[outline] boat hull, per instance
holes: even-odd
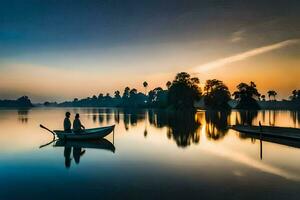
[[[62,140],[66,139],[71,140],[90,140],[103,138],[110,134],[114,129],[115,125],[110,126],[104,127],[90,129],[86,129],[86,130],[80,133],[68,132],[63,131],[59,130],[54,130],[54,131],[58,138]]]

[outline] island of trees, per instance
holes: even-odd
[[[177,74],[172,82],[168,81],[165,88],[157,87],[148,92],[148,83],[143,81],[144,92],[139,92],[136,88],[125,87],[123,91],[115,91],[113,95],[100,93],[101,94],[81,99],[75,98],[71,101],[67,101],[59,103],[55,102],[47,102],[43,103],[43,106],[61,107],[113,107],[136,108],[159,108],[175,110],[192,110],[196,107],[199,107],[212,110],[227,110],[233,108],[251,110],[256,110],[261,108],[265,109],[300,109],[300,90],[293,90],[290,100],[278,101],[276,100],[277,92],[274,90],[267,91],[267,95],[270,101],[266,101],[266,95],[263,95],[258,92],[256,84],[254,82],[238,84],[235,91],[231,94],[227,86],[220,80],[215,79],[207,80],[202,91],[199,85],[200,81],[197,77],[193,77],[185,71]],[[31,107],[33,106],[30,100],[26,95],[16,100],[0,100],[0,107]]]
[[[33,104],[32,104],[30,99],[26,96],[23,96],[21,97],[16,100],[0,100],[0,107],[8,107],[12,108],[17,107],[22,107],[20,108],[25,107],[23,108],[33,107]]]

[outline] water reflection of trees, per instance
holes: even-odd
[[[112,109],[111,108],[107,108],[105,112],[106,112],[106,122],[109,124],[111,120],[112,116]]]
[[[294,126],[295,127],[297,127],[300,123],[300,112],[298,111],[291,111],[290,114],[292,118]]]
[[[187,112],[168,112],[164,110],[153,110],[131,109],[116,109],[114,112],[114,118],[116,122],[120,121],[122,114],[123,116],[123,122],[126,130],[128,130],[132,127],[136,126],[139,123],[145,121],[145,127],[144,134],[145,138],[148,134],[147,125],[147,119],[151,125],[157,128],[161,128],[166,127],[167,129],[167,138],[175,140],[178,146],[183,147],[188,146],[193,143],[198,143],[200,139],[200,135],[198,130],[200,127],[200,120],[197,120],[195,113]]]
[[[29,109],[21,109],[23,110],[18,110],[18,120],[22,123],[27,123],[28,121]]]
[[[195,113],[187,112],[170,112],[159,109],[123,109],[101,108],[91,109],[88,111],[91,115],[94,122],[98,120],[98,124],[103,125],[106,123],[118,123],[123,122],[126,131],[129,131],[133,127],[143,123],[145,128],[142,134],[146,137],[150,134],[147,125],[153,126],[157,128],[166,128],[166,134],[168,138],[174,140],[178,146],[183,147],[189,146],[193,143],[198,143],[200,139],[199,129],[200,127],[200,118],[205,120],[206,124],[205,129],[207,138],[213,140],[218,140],[224,138],[229,131],[228,127],[230,124],[231,111],[208,111]],[[235,124],[253,125],[254,121],[258,116],[258,111],[254,110],[240,110],[235,112]],[[276,123],[276,118],[277,112],[268,113],[262,113],[263,122],[265,117],[269,115],[269,124],[271,125]],[[293,116],[294,122],[300,119],[300,113],[294,113]],[[241,134],[240,137],[244,137]]]
[[[92,109],[92,114],[93,122],[95,123],[97,121],[97,117],[98,113],[97,109]]]
[[[119,109],[114,109],[114,119],[115,123],[119,124],[120,122],[120,113]]]
[[[119,117],[119,112],[118,114],[114,113],[119,110],[116,109],[108,108],[90,108],[92,109],[87,109],[83,110],[88,114],[87,116],[89,120],[90,116],[92,117],[92,121],[95,123],[97,123],[97,122],[101,125],[102,125],[106,122],[108,125],[111,121],[114,114],[115,118],[115,122],[119,123],[119,119],[115,117]]]
[[[269,110],[269,125],[271,126],[275,126],[276,122],[276,118],[278,114],[278,111],[276,110]]]
[[[206,128],[206,132],[207,138],[215,140],[218,140],[224,137],[228,132],[228,126],[230,123],[230,118],[231,111],[206,111],[205,114]]]
[[[196,113],[186,112],[168,112],[160,110],[156,110],[158,111],[149,111],[149,120],[150,124],[158,128],[167,127],[167,137],[171,139],[174,139],[177,145],[181,147],[185,147],[190,145],[193,143],[199,143],[200,139],[199,129],[201,124],[200,123],[198,119],[197,121],[197,115],[194,114]]]
[[[257,118],[258,114],[258,111],[254,110],[241,110],[237,111],[237,113],[239,117],[236,117],[236,124],[249,125],[251,126],[252,125],[255,118]]]
[[[237,112],[238,116],[236,118],[236,122],[234,123],[238,124],[247,125],[251,126],[253,123],[254,119],[256,119],[258,115],[258,111],[254,110],[240,110],[238,111]],[[249,137],[248,135],[243,133],[239,133],[239,138],[244,139],[250,138]],[[255,143],[255,140],[251,139],[251,142],[254,143]]]
[[[190,112],[168,112],[164,110],[130,109],[115,109],[99,108],[95,109],[89,109],[85,111],[92,116],[91,119],[95,124],[97,121],[101,125],[103,125],[105,121],[109,124],[113,118],[114,123],[120,123],[120,121],[123,121],[126,131],[140,123],[143,122],[145,123],[145,129],[143,133],[145,137],[148,135],[148,129],[147,125],[149,121],[151,126],[158,128],[167,128],[167,138],[175,140],[178,146],[183,147],[189,146],[190,144],[199,142],[200,138],[199,130],[200,126],[199,113],[195,114]]]
[[[123,109],[117,114],[123,114],[123,119],[124,125],[126,130],[129,130],[130,126],[135,126],[140,122],[144,121],[146,117],[146,110],[140,109]],[[119,118],[121,117],[116,117]]]

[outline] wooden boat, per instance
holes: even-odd
[[[263,126],[252,126],[238,125],[234,125],[229,128],[231,128],[235,130],[240,132],[249,134],[258,135],[269,137],[283,138],[286,139],[300,140],[300,129],[296,128],[281,127]]]
[[[109,141],[103,138],[99,140],[63,140],[59,140],[55,142],[54,147],[71,147],[76,148],[93,149],[101,149],[113,152],[114,154],[115,150],[115,146]]]
[[[89,140],[103,138],[107,136],[109,134],[114,130],[115,125],[111,125],[113,126],[102,127],[98,128],[86,129],[82,132],[81,133],[67,132],[60,130],[55,130],[53,131],[57,136],[59,139],[63,139],[82,140]]]

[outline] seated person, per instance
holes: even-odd
[[[79,119],[80,117],[78,113],[75,115],[75,118],[73,122],[73,130],[76,134],[76,132],[78,133],[83,132],[85,128],[81,123],[80,119]]]
[[[67,132],[71,132],[71,125],[70,116],[70,112],[66,112],[65,114],[64,125],[64,131]]]

